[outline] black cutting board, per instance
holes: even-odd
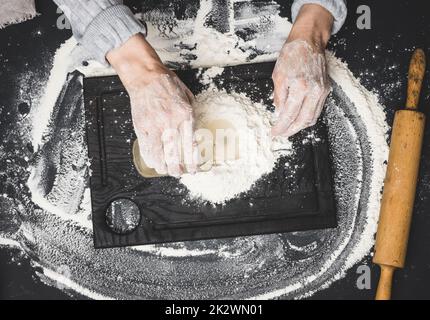
[[[88,146],[92,172],[91,179],[92,214],[94,230],[94,243],[96,248],[102,248],[220,238],[330,228],[336,226],[336,216],[327,132],[323,120],[315,126],[300,133],[293,138],[294,154],[283,158],[272,173],[264,177],[247,193],[220,206],[189,199],[187,190],[177,179],[169,177],[146,179],[138,174],[132,160],[132,145],[136,138],[132,127],[129,97],[117,76],[84,78],[84,91]],[[225,68],[224,73],[214,79],[214,83],[221,89],[245,93],[255,101],[264,102],[270,110],[273,85],[271,79],[274,63],[259,63]],[[176,73],[196,95],[206,88],[199,80],[202,70],[183,70]],[[138,213],[133,222],[137,225],[135,229],[118,229],[114,223],[124,223],[124,218],[118,215],[118,210]],[[115,208],[114,218],[107,219],[108,208]],[[125,225],[129,226],[131,221],[125,221]]]

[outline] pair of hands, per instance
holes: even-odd
[[[147,165],[159,173],[178,177],[185,172],[192,173],[197,172],[198,149],[193,137],[193,116],[192,112],[193,94],[174,73],[164,66],[157,54],[142,35],[136,35],[120,47],[108,53],[107,59],[118,73],[131,99],[132,117],[142,157]],[[318,5],[304,5],[292,29],[288,40],[282,49],[273,73],[274,89],[274,102],[279,119],[272,129],[273,136],[291,136],[303,129],[316,124],[330,90],[324,51],[330,37],[333,19],[330,13]]]

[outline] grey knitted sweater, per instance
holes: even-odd
[[[87,50],[91,57],[103,63],[106,63],[105,55],[111,50],[120,46],[132,36],[139,33],[146,35],[146,27],[136,19],[130,9],[124,5],[122,0],[54,0],[67,16],[71,23],[74,35],[80,44]],[[302,6],[309,3],[318,4],[326,8],[334,17],[334,21],[333,33],[337,32],[343,24],[347,15],[346,0],[295,0],[292,7],[292,17],[294,22]]]

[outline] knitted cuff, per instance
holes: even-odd
[[[84,48],[90,52],[91,57],[104,64],[108,64],[106,58],[107,53],[112,50],[119,47],[131,37],[139,33],[146,35],[147,31],[146,27],[136,19],[130,9],[124,5],[115,5],[104,10],[98,15],[93,20],[84,33],[80,41]]]
[[[334,23],[332,31],[332,34],[336,34],[340,30],[344,23],[347,15],[347,10],[345,1],[341,0],[296,0],[292,6],[292,15],[293,23],[297,17],[302,6],[306,4],[317,4],[323,7],[331,13],[334,18]]]

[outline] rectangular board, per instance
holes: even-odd
[[[138,174],[132,160],[132,145],[136,138],[133,130],[129,98],[118,77],[84,78],[84,90],[87,130],[87,140],[92,173],[91,180],[92,214],[94,230],[94,244],[96,248],[103,248],[233,237],[328,228],[336,227],[336,216],[327,132],[322,120],[316,126],[300,133],[293,138],[294,153],[281,159],[273,172],[257,182],[251,191],[222,205],[215,205],[189,199],[187,190],[177,179],[169,177],[146,179]],[[274,63],[260,63],[225,68],[224,72],[213,80],[218,88],[228,91],[242,92],[255,101],[264,102],[270,110],[273,87],[271,76]],[[137,229],[126,233],[114,232],[106,221],[106,213],[112,202],[120,199],[128,199],[138,206],[141,216]],[[183,70],[176,73],[196,95],[206,88],[199,80],[203,70]]]

